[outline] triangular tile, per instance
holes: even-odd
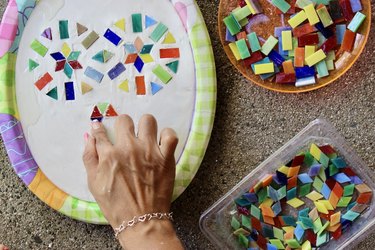
[[[151,87],[152,95],[154,95],[159,92],[159,91],[163,89],[163,86],[159,84],[152,82],[151,83]]]
[[[48,29],[45,29],[41,35],[41,36],[46,38],[52,41],[53,40],[52,36],[52,32],[51,28],[46,28]]]
[[[39,64],[33,60],[31,59],[29,59],[29,72],[33,71],[33,70],[39,66]]]
[[[107,111],[105,115],[107,117],[114,117],[118,116],[117,112],[116,112],[111,104],[108,106],[108,107]]]
[[[163,44],[172,44],[176,43],[176,41],[173,35],[169,32],[168,32],[164,39]]]
[[[103,57],[104,63],[108,62],[114,55],[114,54],[106,50],[104,50],[103,53]]]
[[[56,100],[58,100],[58,94],[57,87],[55,87],[47,93],[47,97],[48,96]]]
[[[77,32],[78,36],[82,35],[84,33],[88,30],[88,28],[79,23],[78,22],[76,26],[77,28]]]
[[[157,21],[147,15],[145,17],[146,30],[149,26],[150,27],[156,24],[157,22]]]
[[[97,106],[95,106],[91,115],[91,119],[93,120],[94,119],[103,118],[103,116],[100,112]]]
[[[166,65],[169,69],[175,73],[177,73],[179,64],[179,61],[178,60],[167,64]]]
[[[110,103],[99,103],[97,106],[100,112],[100,113],[104,115],[106,112],[108,108],[109,104]]]
[[[87,93],[92,91],[93,89],[94,88],[90,85],[84,82],[82,82],[81,85],[81,92],[83,95],[87,94]]]
[[[118,87],[122,90],[126,92],[129,92],[129,87],[128,80],[125,80],[125,81],[121,83]]]
[[[104,63],[104,58],[103,51],[101,51],[99,52],[92,57],[92,59],[99,62]]]
[[[114,24],[117,28],[118,28],[122,30],[123,31],[125,31],[125,20],[124,18],[119,20]]]

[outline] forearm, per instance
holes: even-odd
[[[171,222],[167,220],[153,220],[143,223],[139,223],[133,227],[127,229],[119,235],[119,240],[122,247],[127,250],[131,250],[133,249],[140,250],[144,249],[151,250],[166,250],[170,249],[177,250],[183,249],[182,243],[177,236],[174,228]]]

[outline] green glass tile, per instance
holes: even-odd
[[[317,248],[318,247],[322,245],[328,241],[328,233],[326,232],[322,233],[317,235],[316,243]]]
[[[232,11],[233,15],[237,21],[240,21],[244,19],[248,19],[247,18],[250,14],[251,16],[251,12],[249,7],[247,6],[243,6],[245,7],[235,9],[235,10]]]
[[[68,39],[69,37],[69,33],[68,20],[60,20],[59,23],[59,29],[60,35],[60,39]]]
[[[261,51],[264,55],[268,55],[271,51],[277,44],[278,42],[278,38],[277,40],[274,36],[270,35],[263,45],[261,49]]]
[[[273,227],[273,231],[274,237],[278,239],[283,241],[284,239],[284,232],[283,230],[276,227]]]
[[[166,65],[172,72],[177,73],[179,64],[179,63],[178,59],[177,61],[174,61],[170,63],[166,64]]]
[[[337,207],[348,207],[349,203],[351,202],[352,198],[351,196],[347,196],[349,197],[344,197],[340,198],[339,202],[337,203]]]
[[[326,223],[325,221],[325,223],[320,229],[317,234],[318,234],[318,235],[323,233],[324,231],[325,230],[329,227],[330,223],[328,220]]]
[[[163,69],[161,65],[157,65],[153,70],[153,73],[165,84],[167,84],[172,78],[172,76],[164,69]]]
[[[286,242],[290,248],[299,248],[301,247],[299,243],[296,239],[290,239],[286,240]]]
[[[251,221],[250,218],[244,215],[241,215],[241,220],[242,226],[246,228],[247,229],[251,230],[252,229],[251,225]]]
[[[249,241],[247,237],[242,234],[239,234],[238,236],[239,242],[241,245],[247,248],[248,248],[249,244]]]
[[[285,14],[290,8],[291,7],[290,4],[289,4],[284,0],[272,0],[272,4],[276,7],[282,12]]]
[[[72,51],[69,55],[67,60],[70,61],[74,61],[78,60],[78,58],[81,53],[80,51]]]
[[[313,184],[313,187],[319,192],[320,192],[323,186],[323,182],[319,177],[315,177]]]
[[[267,190],[266,188],[262,188],[262,190],[261,188],[257,194],[258,198],[258,202],[261,203],[267,198]]]
[[[241,226],[239,221],[233,216],[232,215],[231,224],[232,228],[235,230],[239,229],[240,227]]]
[[[324,183],[325,182],[327,178],[326,177],[325,168],[321,168],[318,175],[321,179]]]
[[[329,175],[332,176],[339,172],[337,167],[332,164],[330,164],[329,167]]]
[[[250,57],[250,53],[245,39],[241,39],[237,41],[236,40],[236,45],[240,54],[241,59],[245,59],[249,57]]]
[[[248,40],[250,44],[251,51],[254,52],[261,50],[261,46],[259,42],[258,38],[255,32],[251,32],[251,33],[247,35]]]
[[[48,96],[56,100],[58,100],[58,94],[57,87],[54,88],[47,93]]]
[[[329,157],[322,153],[321,153],[319,161],[324,167],[325,168],[327,168],[329,164],[329,159],[330,161]]]
[[[364,20],[365,20],[366,16],[360,12],[357,12],[349,24],[347,28],[353,32],[357,32],[358,28],[360,27]]]
[[[39,64],[33,60],[31,59],[29,59],[29,65],[28,63],[29,67],[29,72],[33,71],[33,70],[39,66]]]
[[[224,18],[224,20],[223,20],[231,35],[233,36],[240,32],[241,30],[241,26],[234,16],[235,15],[231,14],[230,15]]]
[[[159,23],[152,33],[151,33],[150,37],[154,42],[158,42],[161,38],[168,30],[167,25],[166,27],[163,23]]]
[[[259,208],[253,205],[251,205],[251,209],[250,211],[251,215],[259,220],[260,218],[260,216],[261,212]]]
[[[313,230],[315,234],[319,231],[322,227],[323,226],[320,218],[317,218],[313,223]]]
[[[355,187],[355,184],[352,184],[345,186],[343,192],[343,196],[349,196],[353,195]]]
[[[89,49],[93,44],[93,43],[99,39],[99,35],[95,32],[93,31],[82,41],[82,45],[83,45],[85,49]]]
[[[297,187],[295,187],[291,189],[287,191],[287,192],[286,196],[287,200],[292,200],[290,199],[296,198],[297,194]]]
[[[139,14],[132,14],[132,24],[133,32],[135,33],[139,33],[143,31],[142,14],[138,13]]]
[[[308,167],[312,167],[310,166],[312,165],[314,161],[314,157],[308,152],[306,152],[305,155],[304,161],[304,165]]]
[[[280,241],[282,240],[276,239],[270,239],[269,242],[276,247],[278,248],[276,249],[285,249],[285,248],[282,242]]]
[[[342,218],[348,220],[353,221],[360,216],[360,214],[352,211],[350,210],[348,210],[343,216],[342,214]]]
[[[300,217],[301,227],[302,225],[303,229],[313,229],[314,227],[313,221],[308,217]]]
[[[284,186],[278,189],[280,190],[277,191],[278,195],[278,200],[280,200],[286,197],[286,195],[287,191],[286,186]]]
[[[37,40],[35,39],[31,44],[30,46],[31,48],[32,49],[41,56],[44,57],[48,51],[48,48],[47,48]]]
[[[307,184],[306,184],[299,187],[299,197],[303,197],[310,193],[311,189],[311,183]]]

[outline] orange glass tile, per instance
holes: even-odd
[[[336,196],[340,198],[341,196],[342,198],[343,193],[343,189],[339,183],[336,183],[332,190],[333,194],[334,192]]]
[[[336,193],[331,192],[329,199],[330,204],[334,207],[332,208],[336,208],[338,202],[340,198],[335,194]]]
[[[126,59],[125,64],[130,64],[135,62],[138,56],[137,54],[129,54]]]
[[[331,215],[330,220],[330,226],[334,226],[340,223],[341,216],[341,212],[339,212],[341,211],[337,212]],[[333,231],[335,231],[334,229]]]
[[[356,185],[355,188],[359,193],[363,193],[372,192],[372,191],[366,184],[362,183],[363,184]]]
[[[290,178],[289,177],[287,184],[287,190],[289,190],[297,186],[298,176],[294,176]]]
[[[355,41],[356,33],[352,32],[351,30],[347,29],[344,34],[344,35],[340,50],[343,51],[351,52]]]
[[[295,55],[294,66],[297,67],[302,67],[304,66],[305,54],[305,49],[303,48],[299,48],[299,47],[295,49]]]
[[[295,72],[292,60],[286,60],[288,61],[284,61],[282,64],[284,72],[285,73],[290,74],[295,73]]]
[[[265,177],[262,181],[263,187],[269,186],[271,183],[273,179],[273,176],[271,175],[269,175]]]
[[[179,48],[169,48],[167,49],[160,49],[160,58],[178,58],[180,57],[180,53]]]
[[[290,231],[290,232],[284,234],[284,241],[289,239],[293,239],[294,237],[294,231]]]
[[[290,177],[298,175],[300,168],[300,166],[295,166],[297,167],[290,167],[288,173],[287,177],[289,178]],[[294,72],[294,67],[293,70]],[[291,73],[292,74],[295,72]]]
[[[137,95],[145,95],[146,93],[146,88],[145,83],[144,76],[136,76],[135,78],[137,91]]]
[[[263,215],[263,221],[268,224],[273,225],[275,225],[274,219],[272,217],[266,216]]]
[[[48,72],[40,78],[36,83],[35,81],[35,86],[40,90],[41,90],[49,83],[54,79],[52,77]]]
[[[356,201],[358,202],[356,203],[362,204],[366,204],[370,202],[372,198],[372,193],[361,193],[358,197]]]
[[[331,232],[335,232],[341,225],[340,223],[335,225],[334,226],[330,225],[327,230],[327,231]]]

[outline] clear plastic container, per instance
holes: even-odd
[[[200,228],[207,238],[219,249],[244,249],[238,244],[238,240],[234,237],[230,222],[232,216],[235,211],[234,199],[236,199],[268,174],[272,174],[281,166],[293,159],[299,152],[307,150],[312,143],[320,145],[328,144],[335,148],[338,154],[345,159],[348,164],[367,185],[373,190],[375,190],[374,173],[358,156],[347,144],[344,139],[329,122],[321,119],[317,119],[312,122],[293,138],[262,163],[226,194],[203,213],[200,219]],[[342,236],[337,240],[331,240],[319,249],[349,249],[357,245],[362,239],[370,234],[374,227],[375,221],[374,196],[374,192],[372,192],[373,197],[368,209],[362,213],[360,217],[356,219],[347,231],[343,232]]]

